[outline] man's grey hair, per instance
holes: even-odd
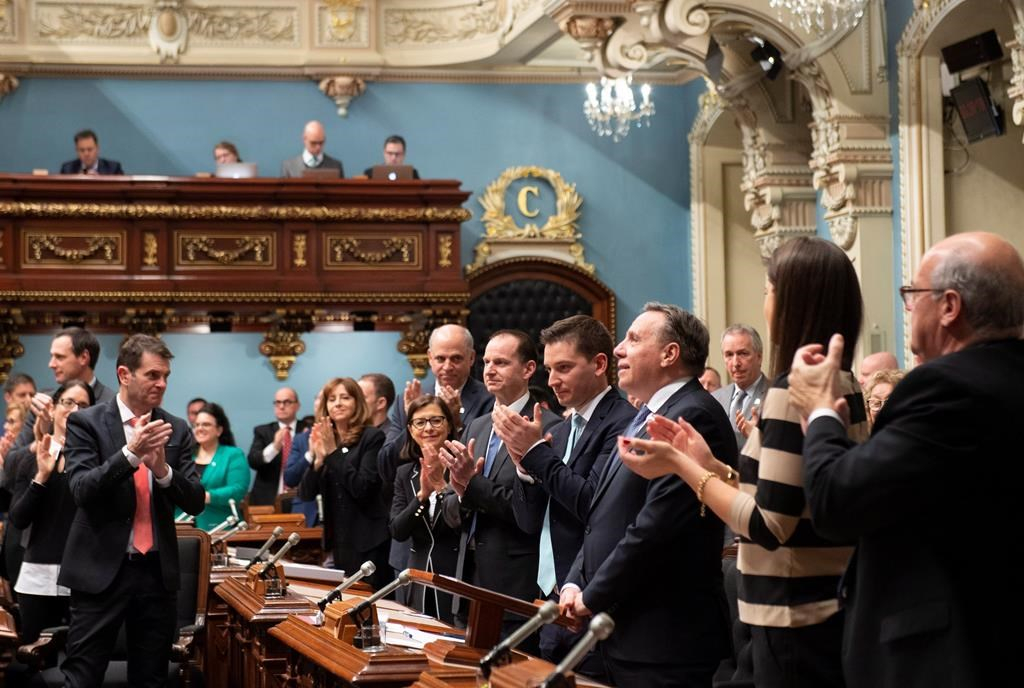
[[[763,354],[763,342],[757,330],[751,326],[741,323],[736,323],[725,329],[721,337],[721,343],[723,343],[726,336],[733,334],[744,334],[750,337],[753,349],[759,355]]]
[[[662,343],[677,343],[680,347],[680,359],[688,374],[696,376],[702,374],[708,357],[709,347],[709,334],[707,328],[699,318],[678,306],[656,302],[644,303],[643,311],[658,312],[665,316],[665,323],[661,333]]]
[[[992,265],[983,265],[972,259],[972,254],[954,249],[943,254],[931,274],[931,288],[938,290],[950,289],[960,293],[966,322],[973,328],[975,339],[989,340],[1007,337],[1020,337],[1024,326],[1024,284],[1016,272],[993,269]],[[941,294],[935,291],[931,298],[938,300]]]
[[[472,335],[468,329],[459,325],[452,324],[449,326],[459,329],[463,335],[465,347],[467,351],[473,351],[474,345],[474,340]],[[443,327],[447,327],[450,325],[443,325],[434,329],[431,333],[428,343],[428,348],[433,348],[440,331]]]

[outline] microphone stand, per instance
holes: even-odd
[[[572,684],[569,680],[567,674],[573,670],[590,650],[600,641],[604,640],[614,631],[615,623],[607,613],[599,613],[592,620],[586,633],[555,668],[544,680],[538,688],[569,688]]]
[[[534,616],[529,619],[514,632],[495,646],[490,652],[481,659],[479,666],[484,677],[489,678],[493,666],[502,666],[511,662],[511,651],[542,626],[554,620],[558,615],[558,605],[550,600],[544,603]]]

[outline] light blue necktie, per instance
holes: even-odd
[[[549,500],[540,537],[539,564],[537,583],[544,596],[549,595],[557,583],[552,540],[550,530],[550,498]],[[571,422],[572,426],[562,461],[564,465],[569,462],[576,443],[581,434],[586,421],[581,415],[574,413]]]
[[[498,435],[493,430],[489,439],[485,455],[485,460],[482,475],[487,478],[493,466],[495,458],[502,443]],[[474,536],[477,524],[478,514],[474,513],[473,518],[469,532],[469,539]]]

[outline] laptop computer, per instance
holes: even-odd
[[[413,167],[409,165],[382,165],[375,165],[371,170],[369,177],[372,180],[394,181],[399,180],[410,180],[414,179],[413,172]]]
[[[217,165],[215,176],[219,178],[233,178],[237,179],[248,178],[252,178],[257,176],[257,165],[254,163],[239,162],[235,163],[227,163]]]

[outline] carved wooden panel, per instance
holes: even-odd
[[[421,270],[423,261],[420,235],[411,233],[353,232],[337,233],[327,232],[324,236],[324,270],[371,270],[385,268],[393,270]]]
[[[276,269],[276,235],[272,232],[234,233],[213,233],[194,231],[175,231],[174,235],[175,257],[175,270],[219,269]]]
[[[39,268],[74,271],[85,269],[115,269],[124,270],[126,266],[124,249],[126,238],[125,231],[97,231],[51,230],[30,229],[21,234],[22,256],[22,268],[27,269]]]

